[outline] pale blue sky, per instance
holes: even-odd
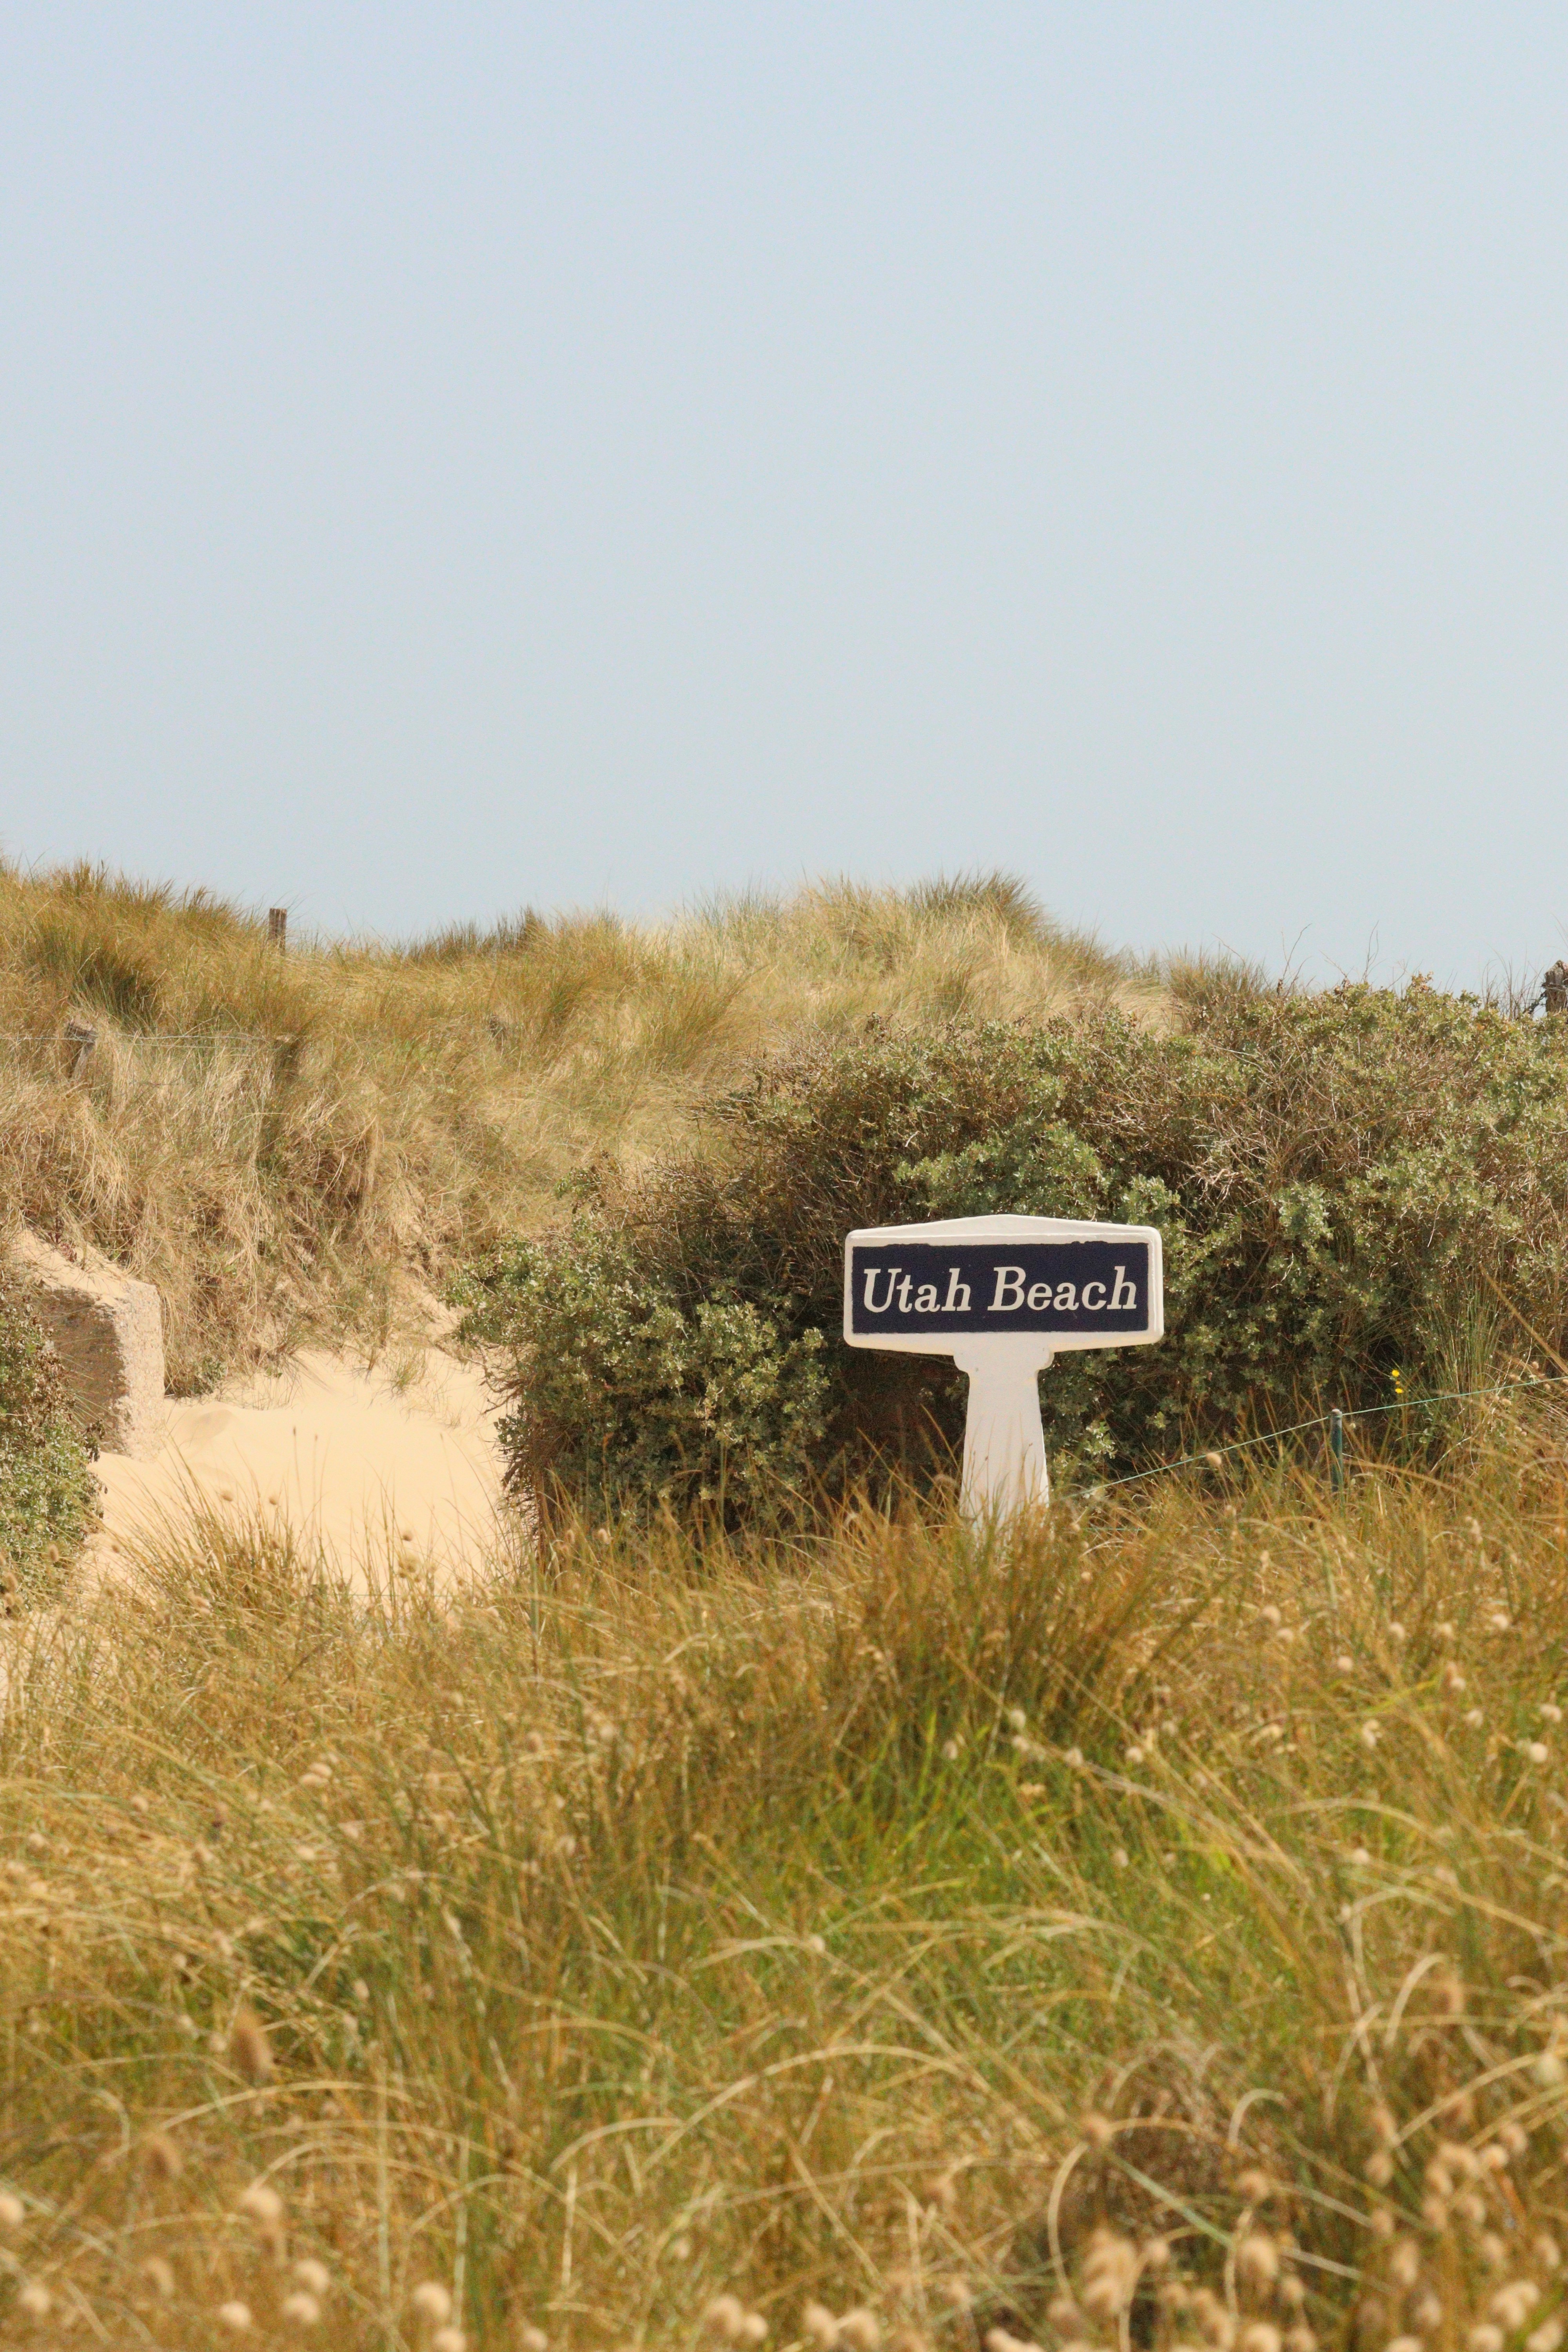
[[[1568,9],[1557,5],[1158,5],[803,0],[797,5],[32,5],[0,16],[0,846],[26,862],[85,856],[295,908],[301,922],[403,932],[534,902],[656,910],[703,891],[835,870],[886,879],[983,864],[1017,868],[1061,915],[1139,946],[1218,940],[1276,963],[1295,940],[1314,967],[1534,968],[1568,946]]]

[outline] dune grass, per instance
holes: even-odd
[[[1424,1468],[1363,1463],[1338,1501],[1311,1465],[1187,1473],[976,1536],[933,1505],[839,1507],[803,1534],[568,1521],[445,1592],[405,1543],[367,1599],[277,1524],[197,1512],[121,1555],[122,1579],[0,1627],[0,2341],[183,2347],[284,2336],[409,2352],[743,2346],[834,2351],[1562,2352],[1568,2197],[1568,1422],[1552,1392],[1466,1407]],[[375,1348],[458,1260],[559,1214],[558,1187],[596,1159],[637,1164],[689,1147],[699,1101],[775,1044],[974,1014],[1029,1021],[1113,1000],[1157,1020],[1255,978],[1197,965],[1153,973],[1059,932],[1005,878],[700,907],[659,929],[538,916],[394,949],[300,942],[284,958],[235,909],[81,873],[0,882],[0,1216],[99,1247],[163,1287],[177,1383],[327,1332]]]
[[[89,1242],[164,1293],[172,1383],[183,1391],[315,1335],[380,1345],[418,1289],[438,1288],[455,1259],[557,1216],[559,1184],[595,1160],[634,1167],[684,1142],[697,1098],[763,1051],[802,1030],[837,1034],[870,1020],[914,1027],[964,1012],[1030,1019],[1089,1001],[1159,1002],[1154,974],[1056,926],[1005,877],[963,879],[900,893],[843,884],[698,908],[663,926],[639,929],[605,915],[521,918],[485,934],[470,928],[401,947],[298,940],[280,957],[259,922],[200,893],[184,895],[85,869],[31,877],[0,867],[0,1225],[21,1219],[72,1245]],[[98,1043],[84,1059],[68,1025],[97,1028]]]
[[[1441,1475],[1366,1467],[1337,1504],[1310,1468],[1231,1486],[1181,1478],[975,1539],[953,1521],[851,1509],[811,1544],[578,1527],[444,1601],[406,1553],[373,1602],[354,1600],[276,1528],[200,1522],[131,1562],[132,1583],[11,1629],[0,1775],[0,2014],[8,2095],[0,2121],[0,2338],[192,2346],[302,2327],[346,2347],[734,2343],[1009,2351],[1014,2342],[1310,2352],[1316,2343],[1555,2352],[1565,2191],[1568,1485],[1560,1412],[1479,1407]]]

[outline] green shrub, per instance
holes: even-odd
[[[822,1334],[810,1327],[785,1337],[778,1321],[752,1301],[719,1291],[684,1302],[615,1234],[583,1218],[569,1250],[554,1243],[521,1244],[504,1257],[491,1278],[492,1298],[470,1326],[493,1337],[526,1334],[527,1373],[513,1385],[514,1410],[500,1424],[516,1483],[537,1488],[554,1475],[596,1507],[628,1493],[746,1507],[760,1503],[769,1486],[805,1484],[824,1442],[826,1379]]]
[[[59,1363],[14,1279],[0,1269],[0,1590],[6,1604],[39,1595],[58,1580],[58,1568],[79,1547],[93,1501],[93,1482],[84,1442],[67,1404]]]
[[[1351,986],[1320,997],[1211,981],[1201,971],[1188,982],[1183,1030],[1160,1035],[1110,1009],[1038,1028],[962,1025],[925,1037],[868,1030],[848,1044],[805,1044],[710,1107],[710,1149],[623,1196],[590,1194],[569,1229],[489,1270],[473,1327],[512,1348],[517,1410],[509,1429],[516,1477],[555,1474],[575,1491],[708,1495],[743,1439],[747,1491],[804,1475],[839,1485],[881,1462],[921,1475],[945,1465],[963,1430],[963,1382],[945,1361],[848,1350],[838,1340],[843,1235],[852,1226],[1013,1210],[1155,1223],[1165,1243],[1167,1338],[1158,1348],[1064,1356],[1041,1382],[1048,1440],[1058,1465],[1127,1471],[1216,1438],[1281,1426],[1328,1402],[1365,1406],[1426,1391],[1467,1385],[1529,1326],[1556,1349],[1568,1316],[1564,1024],[1519,1021],[1416,982],[1401,993]]]

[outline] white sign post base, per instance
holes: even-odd
[[[1163,1255],[1156,1229],[1018,1214],[976,1217],[852,1232],[846,1239],[844,1339],[849,1346],[949,1356],[970,1379],[960,1509],[973,1520],[1048,1503],[1049,1486],[1037,1376],[1062,1351],[1149,1344],[1163,1337]]]
[[[1044,1506],[1049,1502],[1049,1478],[1037,1384],[1038,1373],[1052,1363],[1055,1350],[1034,1335],[1021,1333],[954,1345],[955,1366],[968,1375],[969,1384],[960,1507],[966,1518],[1005,1516],[1028,1506]]]

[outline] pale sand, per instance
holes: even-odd
[[[187,1517],[195,1499],[243,1520],[280,1517],[358,1583],[382,1580],[393,1549],[408,1549],[448,1585],[480,1570],[503,1539],[504,1520],[494,1402],[479,1369],[430,1348],[416,1378],[401,1390],[381,1370],[367,1371],[327,1352],[302,1352],[285,1371],[231,1384],[199,1401],[167,1401],[163,1442],[151,1460],[103,1454],[95,1464],[102,1492],[103,1531],[89,1547],[88,1580],[114,1574],[121,1542]]]

